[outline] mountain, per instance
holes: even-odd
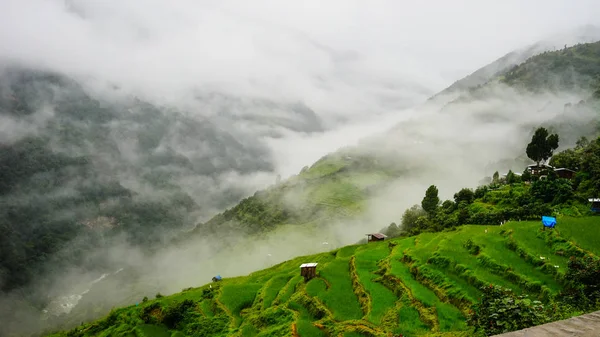
[[[121,93],[116,87],[98,89],[84,81],[46,70],[29,68],[14,64],[3,64],[0,70],[0,218],[0,293],[14,294],[40,311],[48,304],[49,293],[42,292],[55,284],[67,270],[90,271],[100,274],[115,272],[108,257],[115,241],[123,241],[146,252],[154,252],[180,233],[191,228],[198,219],[204,219],[236,202],[256,187],[243,181],[249,176],[258,174],[275,175],[271,151],[260,139],[266,134],[275,137],[283,130],[311,133],[324,131],[321,120],[310,108],[300,103],[277,103],[262,99],[234,98],[223,95],[197,94],[190,106],[199,110],[182,111]],[[245,132],[241,124],[247,127],[250,122],[254,130],[261,126],[260,133]],[[221,111],[216,117],[206,106]],[[241,183],[234,180],[237,175]]]
[[[298,175],[243,200],[236,206],[197,226],[195,232],[203,234],[225,228],[242,228],[254,233],[270,230],[284,224],[328,223],[340,219],[347,221],[365,211],[369,198],[382,193],[395,181],[430,176],[442,177],[455,174],[458,181],[451,185],[453,189],[474,184],[486,174],[492,160],[509,160],[508,167],[494,167],[495,170],[523,169],[530,161],[516,158],[523,155],[531,130],[540,125],[548,127],[560,134],[562,147],[572,147],[581,136],[594,137],[599,131],[598,103],[591,93],[600,88],[600,75],[600,41],[536,55],[504,74],[446,104],[440,105],[435,113],[424,111],[422,115],[394,126],[388,132],[365,139],[359,146],[346,148],[322,158],[310,167],[305,167]],[[497,136],[475,134],[489,128],[499,129]],[[498,147],[498,142],[504,142],[498,152],[485,151],[485,146]],[[464,125],[471,130],[477,141],[465,134]],[[470,163],[463,165],[456,163],[462,156]],[[527,110],[532,108],[543,108],[536,112]],[[476,158],[471,158],[472,153],[481,154]],[[504,139],[507,133],[511,140]],[[396,212],[396,220],[401,215]]]
[[[332,153],[301,172],[247,198],[188,231],[196,216],[209,204],[211,210],[240,199],[243,191],[229,187],[212,194],[202,190],[204,178],[213,183],[223,171],[251,172],[272,170],[265,149],[250,135],[229,132],[227,121],[266,124],[264,135],[283,127],[317,130],[322,126],[309,109],[301,105],[275,106],[269,102],[232,99],[213,95],[198,96],[200,101],[218,100],[227,112],[224,119],[176,111],[127,97],[115,101],[91,95],[74,81],[55,74],[19,70],[1,87],[4,124],[17,131],[4,141],[2,189],[5,219],[1,221],[3,233],[10,233],[3,245],[2,286],[8,290],[26,284],[49,258],[54,269],[44,271],[58,273],[62,263],[100,271],[109,276],[76,294],[77,300],[55,303],[52,299],[65,297],[57,290],[49,294],[33,292],[24,295],[38,312],[53,307],[68,306],[66,321],[77,324],[106,312],[112,305],[133,303],[135,296],[160,289],[181,271],[171,263],[135,259],[130,250],[121,250],[116,244],[124,233],[127,245],[134,244],[156,258],[176,256],[185,270],[189,264],[196,270],[185,273],[195,278],[227,268],[230,274],[265,263],[252,259],[271,247],[291,232],[294,240],[276,259],[280,261],[295,255],[295,247],[306,241],[302,252],[322,250],[321,242],[335,248],[355,242],[367,231],[374,231],[402,218],[404,210],[422,198],[423,191],[432,183],[437,184],[445,199],[464,186],[475,186],[484,175],[510,169],[522,171],[527,159],[522,157],[533,128],[543,124],[561,135],[561,147],[573,146],[581,136],[597,136],[597,104],[591,92],[595,85],[587,76],[571,76],[579,71],[596,70],[599,60],[596,43],[577,46],[535,57],[451,101],[424,108],[417,118],[399,124],[386,133],[365,139],[361,144]],[[266,108],[294,110],[293,119],[279,119],[261,112]],[[537,216],[540,209],[533,198],[518,206],[526,216]],[[505,212],[486,206],[485,218],[495,223]],[[255,115],[234,112],[254,102],[261,108]],[[454,212],[447,224],[454,226],[465,220]],[[268,246],[247,245],[262,237],[269,237]],[[226,267],[233,257],[244,255],[244,262]],[[127,256],[106,261],[112,250]],[[49,280],[43,279],[43,288],[52,288]],[[580,215],[577,206],[565,210]],[[66,281],[62,291],[71,291]],[[178,282],[195,283],[180,277]],[[98,251],[90,257],[83,252]],[[121,272],[122,264],[131,268]],[[296,117],[305,123],[293,122]]]
[[[549,37],[529,46],[510,52],[497,60],[479,69],[466,77],[455,82],[447,88],[438,93],[430,98],[430,100],[450,100],[461,92],[476,87],[483,85],[492,79],[499,76],[508,71],[512,68],[519,65],[528,59],[536,55],[549,51],[554,51],[577,44],[586,43],[591,43],[600,40],[600,28],[592,25],[586,25],[579,28]]]

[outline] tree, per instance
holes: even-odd
[[[438,190],[436,186],[435,185],[431,185],[426,191],[425,196],[422,201],[421,204],[422,208],[431,216],[435,214],[437,208],[440,202],[440,199],[438,195]]]
[[[499,182],[499,174],[497,170],[493,175],[492,180],[493,183],[495,184]]]
[[[532,160],[536,162],[539,167],[541,161],[545,161],[552,156],[554,150],[558,148],[559,136],[556,134],[549,134],[547,129],[540,127],[535,132],[530,143],[527,145],[526,152],[527,156]]]
[[[582,149],[586,147],[590,144],[590,141],[586,138],[588,137],[583,136],[576,142],[576,146],[575,149],[580,150],[578,149]]]
[[[455,203],[459,204],[461,201],[465,201],[468,204],[472,203],[474,199],[474,193],[471,189],[465,188],[463,188],[458,192],[454,194],[454,197]]]
[[[402,218],[401,225],[401,229],[405,231],[409,231],[415,227],[418,218],[425,215],[427,213],[418,205],[413,205],[413,206],[405,211]]]
[[[518,176],[511,171],[513,170],[509,170],[508,174],[507,172],[506,182],[507,184],[511,184],[519,182]]]
[[[397,224],[393,222],[384,230],[384,234],[391,238],[399,236],[401,233],[401,232],[400,228],[396,225]]]
[[[549,164],[555,167],[566,168],[577,171],[580,165],[580,157],[579,153],[572,149],[568,149],[555,155],[550,159]]]

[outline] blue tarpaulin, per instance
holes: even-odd
[[[217,280],[222,280],[222,277],[219,275],[218,275],[214,278]]]
[[[542,222],[544,226],[545,227],[554,228],[557,222],[555,217],[546,216],[542,216]]]

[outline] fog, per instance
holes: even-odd
[[[429,1],[420,3],[339,1],[320,2],[314,1],[178,1],[176,5],[163,1],[4,0],[0,4],[0,63],[58,72],[76,80],[89,93],[124,113],[106,127],[118,154],[104,154],[94,162],[102,176],[116,176],[122,185],[138,193],[140,198],[170,198],[169,194],[139,179],[150,170],[134,136],[145,130],[162,135],[155,152],[171,151],[190,160],[191,169],[167,165],[160,171],[170,173],[173,183],[199,203],[201,209],[185,216],[193,223],[204,221],[242,198],[273,184],[277,175],[288,178],[328,153],[353,145],[352,153],[375,155],[383,160],[392,157],[409,172],[371,198],[365,214],[354,219],[302,226],[287,225],[259,238],[246,239],[242,230],[215,237],[201,237],[150,254],[130,245],[124,237],[113,238],[109,248],[86,252],[92,262],[97,255],[105,261],[101,269],[93,266],[48,272],[26,289],[34,296],[54,300],[46,311],[62,303],[76,304],[72,316],[62,316],[69,326],[98,316],[90,308],[102,299],[102,315],[112,306],[133,304],[158,292],[168,294],[207,283],[216,273],[226,277],[242,275],[302,255],[325,251],[363,239],[365,234],[399,221],[403,210],[420,201],[428,185],[437,184],[442,198],[449,198],[461,187],[474,187],[483,176],[512,169],[522,170],[519,160],[511,165],[494,165],[494,161],[522,156],[531,129],[556,117],[581,126],[596,117],[585,111],[575,115],[564,115],[566,103],[576,103],[587,95],[579,92],[525,96],[500,86],[485,101],[473,101],[446,106],[444,101],[421,107],[425,100],[457,80],[513,50],[549,38],[552,42],[546,48],[561,48],[564,43],[577,43],[581,25],[600,23],[591,15],[600,11],[600,5],[594,1],[508,1],[484,4],[480,1]],[[0,325],[11,331],[33,333],[45,326],[39,318],[53,315],[19,303],[24,293],[10,293],[0,299]],[[55,116],[52,106],[42,106],[27,120],[0,115],[0,143],[9,144],[39,131]],[[98,152],[99,144],[69,147],[54,138],[53,150],[69,154]],[[130,108],[132,96],[165,109],[155,115],[145,116],[145,109]],[[60,193],[69,193],[80,181],[70,181]],[[79,126],[91,133],[94,127],[80,122]],[[68,245],[57,255],[74,253]],[[303,202],[290,197],[290,208]],[[61,216],[77,217],[78,209]]]

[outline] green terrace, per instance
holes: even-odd
[[[139,304],[114,310],[105,318],[53,336],[336,336],[421,336],[470,336],[473,332],[466,320],[471,308],[481,297],[481,287],[491,284],[502,286],[545,303],[554,299],[563,287],[568,256],[600,255],[600,229],[597,217],[559,217],[556,228],[543,230],[540,221],[509,222],[499,226],[465,225],[453,230],[347,246],[330,252],[296,258],[246,276],[227,278],[196,288],[189,288],[178,294],[143,301]],[[300,264],[316,262],[316,276],[305,279],[301,274]]]

